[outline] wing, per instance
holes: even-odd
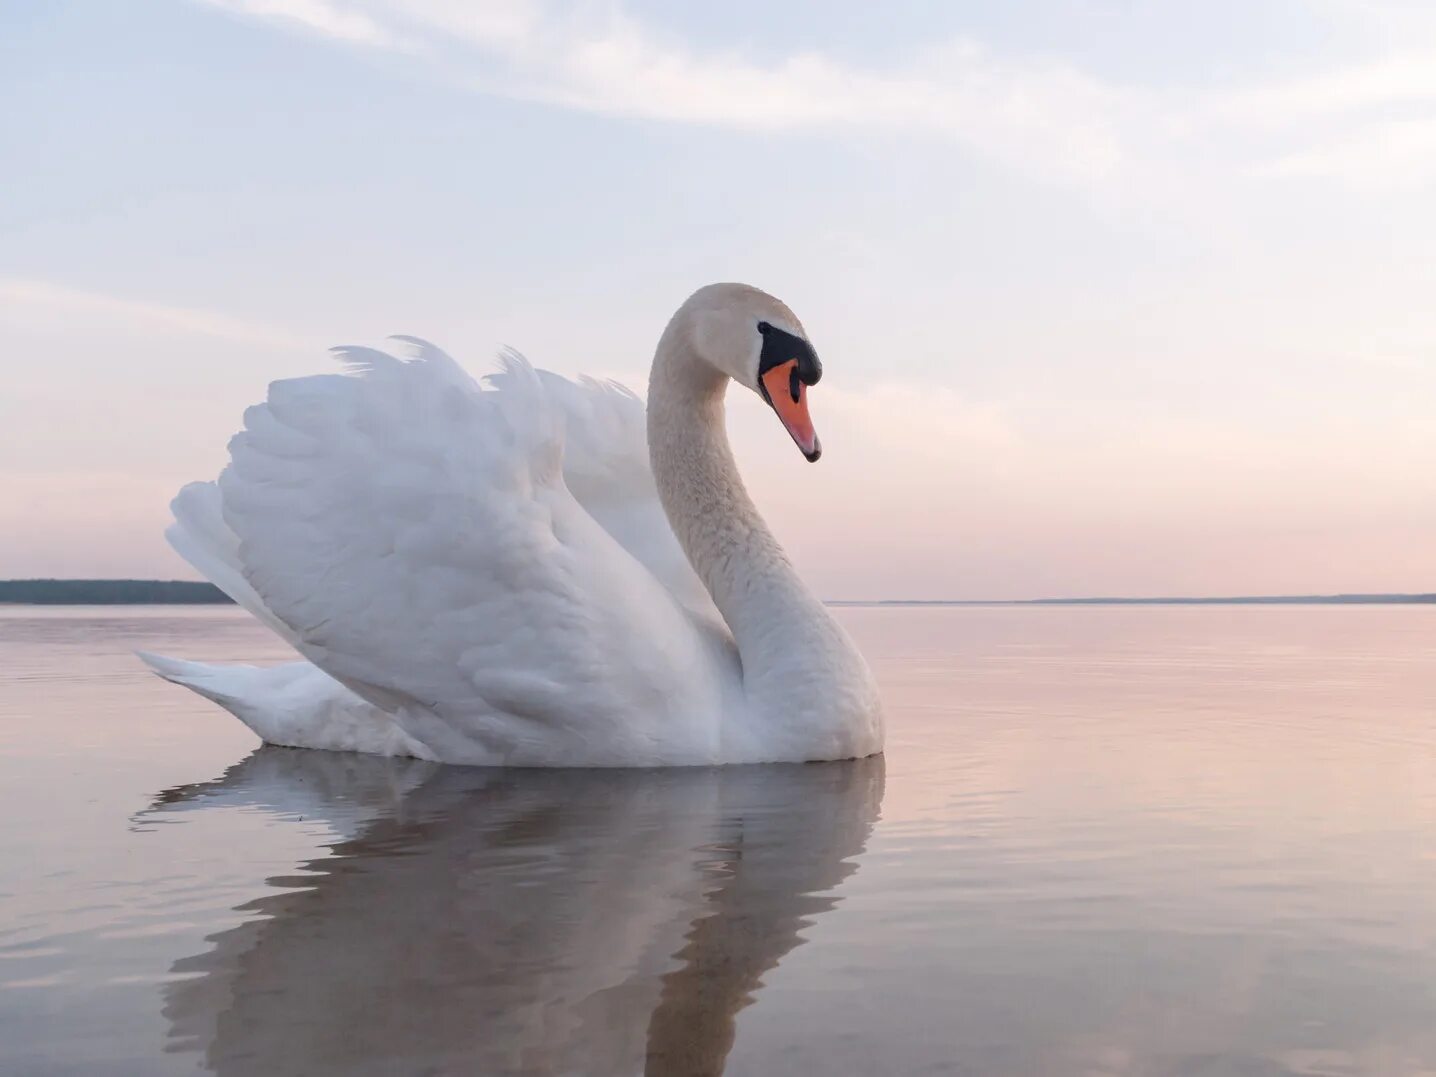
[[[546,370],[532,368],[554,417],[561,424],[563,441],[562,477],[575,499],[607,532],[694,613],[718,625],[722,618],[683,552],[660,503],[648,455],[645,406],[638,396],[617,382],[584,377],[575,382]],[[292,632],[272,614],[244,578],[238,552],[238,540],[224,520],[222,499],[216,482],[189,483],[171,505],[176,519],[166,538],[183,557],[255,617],[293,644]],[[498,391],[514,388],[516,375],[508,366],[484,380]],[[523,369],[529,366],[517,353],[506,352],[505,359]],[[421,348],[429,345],[412,337],[398,337]]]
[[[641,399],[619,383],[588,378],[573,381],[545,370],[535,370],[549,406],[562,426],[564,482],[580,505],[620,544],[682,602],[697,614],[721,623],[721,616],[686,558],[662,508],[649,459],[645,407]],[[500,391],[511,385],[516,375],[508,368],[485,379]],[[523,362],[515,353],[506,353],[507,360]]]
[[[632,435],[632,407],[614,390],[545,379],[515,355],[492,386],[483,388],[440,350],[416,341],[418,356],[409,362],[367,348],[340,351],[355,376],[318,376],[274,383],[265,403],[249,409],[218,484],[219,510],[228,534],[199,543],[213,558],[190,559],[219,583],[235,585],[248,605],[319,667],[392,715],[405,731],[445,761],[544,765],[698,761],[717,754],[718,706],[736,669],[730,647],[575,499],[564,479],[564,433],[589,446],[578,482],[616,531],[638,526],[642,488],[629,463],[600,464],[595,448],[604,440],[597,417],[607,405],[618,429]],[[192,539],[186,517],[204,498],[190,487],[176,504],[177,526]]]

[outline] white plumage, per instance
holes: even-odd
[[[736,481],[736,494],[701,472],[684,475],[672,499],[661,499],[649,458],[666,431],[645,431],[644,403],[616,384],[561,379],[511,354],[482,385],[432,344],[401,337],[414,351],[410,361],[365,348],[338,349],[349,373],[276,382],[230,443],[231,462],[216,482],[190,484],[176,497],[169,540],[194,566],[298,650],[306,661],[273,669],[216,667],[145,655],[157,672],[221,703],[272,744],[402,755],[469,764],[623,766],[792,760],[869,754],[881,747],[876,697],[863,661],[820,605],[807,596]],[[724,312],[748,326],[754,315],[783,318],[787,308],[748,288],[713,296],[702,290],[675,317],[655,360],[655,374],[700,364],[718,370],[690,341],[693,312]],[[752,661],[725,622],[766,619],[792,650]],[[682,545],[668,519],[676,511],[701,532],[708,512],[722,561]],[[755,558],[744,608],[719,611],[709,593],[724,594]],[[664,399],[701,427],[706,386],[689,402],[673,391]],[[787,707],[773,692],[775,663],[800,705]]]

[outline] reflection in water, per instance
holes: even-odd
[[[418,761],[263,748],[215,782],[165,792],[155,808],[166,812],[236,802],[328,823],[343,839],[300,877],[270,880],[279,890],[244,907],[256,917],[211,939],[210,950],[175,963],[184,976],[163,989],[173,1051],[201,1051],[210,1070],[227,1075],[446,1073],[507,1074],[719,1074],[734,1041],[736,1016],[813,919],[836,904],[832,889],[851,873],[876,818],[883,790],[883,761],[665,771],[505,771],[437,766]]]

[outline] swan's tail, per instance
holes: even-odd
[[[246,679],[238,675],[248,667],[218,666],[164,656],[138,650],[135,654],[163,679],[186,687],[236,713],[234,706],[241,698],[241,683]]]
[[[386,712],[366,701],[305,660],[266,668],[246,665],[213,665],[139,651],[135,654],[163,679],[187,687],[230,712],[265,742],[283,746],[360,752],[388,756],[408,756],[433,760],[434,754],[423,744],[407,735]]]

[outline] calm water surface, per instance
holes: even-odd
[[[142,671],[132,649],[259,663],[285,658],[283,649],[232,609],[0,610],[0,1074],[219,1075],[563,1074],[1400,1075],[1436,1074],[1436,608],[1270,608],[848,609],[839,612],[873,661],[889,706],[887,758],[846,764],[659,772],[497,772],[258,747],[241,725],[207,703]]]

